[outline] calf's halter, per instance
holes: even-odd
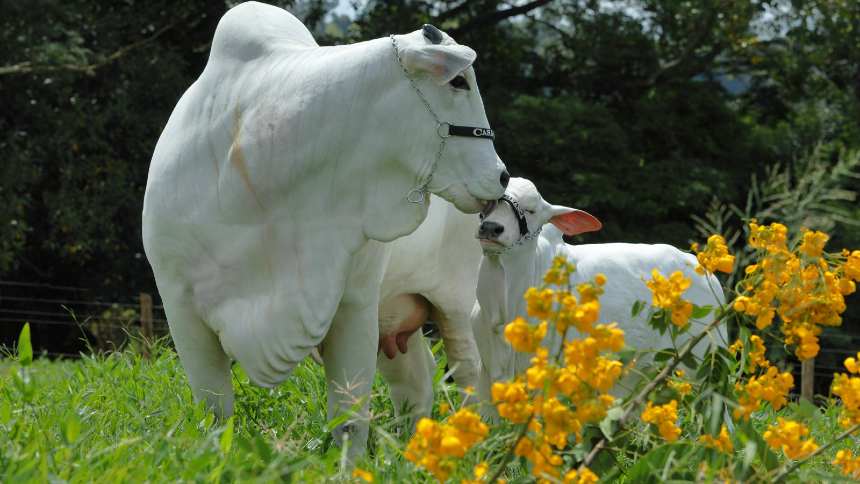
[[[490,128],[457,125],[441,120],[430,104],[405,67],[399,53],[396,39],[394,35],[390,35],[395,57],[400,67],[411,86],[436,122],[436,134],[440,140],[438,149],[432,162],[419,173],[419,183],[408,192],[406,198],[410,203],[423,204],[427,198],[428,188],[445,147],[447,139],[453,136],[491,140],[495,138],[494,131]],[[438,31],[435,27],[428,25],[423,25],[424,35],[435,44],[440,43],[435,41],[435,33],[431,33],[431,29]]]
[[[503,249],[502,252],[514,247],[521,245],[527,241],[537,238],[542,231],[542,227],[538,227],[534,232],[530,232],[529,230],[527,221],[525,217],[525,212],[519,205],[518,201],[506,194],[502,194],[504,195],[497,201],[502,202],[506,202],[512,209],[519,226],[520,236],[512,245]],[[479,217],[483,220],[488,213],[481,212]]]

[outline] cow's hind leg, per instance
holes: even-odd
[[[435,361],[425,339],[420,330],[414,332],[407,341],[408,349],[406,353],[397,353],[393,359],[389,359],[384,353],[379,352],[377,358],[377,367],[389,385],[393,404],[397,415],[402,415],[401,410],[405,409],[409,411],[407,415],[414,421],[421,417],[429,417],[432,411],[433,399],[433,378],[435,371]]]
[[[207,327],[191,305],[189,298],[178,298],[168,297],[162,292],[165,311],[169,324],[171,335],[190,384],[195,401],[204,401],[220,418],[232,415],[234,398],[232,385],[230,360],[223,350],[217,334]]]

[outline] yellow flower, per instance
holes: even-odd
[[[743,342],[739,339],[729,346],[728,351],[734,356],[735,356],[740,352],[743,350]]]
[[[604,286],[607,280],[606,276],[602,273],[598,273],[595,277],[595,283],[599,286]]]
[[[683,397],[691,393],[692,389],[692,385],[688,382],[679,380],[670,380],[669,387],[673,389],[682,397]]]
[[[752,377],[745,383],[736,383],[735,388],[739,395],[739,406],[734,411],[735,420],[742,417],[747,421],[751,414],[759,408],[762,400],[768,401],[776,411],[780,409],[787,403],[787,396],[794,383],[792,374],[788,372],[779,373],[777,367],[769,366],[764,374]]]
[[[804,439],[809,433],[808,427],[800,423],[778,417],[776,425],[770,425],[763,435],[764,439],[770,447],[776,450],[782,450],[789,459],[795,460],[804,458],[816,450],[818,446],[812,438]]]
[[[852,451],[843,449],[838,451],[832,465],[841,467],[843,474],[856,479],[860,479],[860,455],[854,457]]]
[[[544,424],[544,437],[549,443],[559,449],[563,449],[567,444],[568,435],[569,431],[573,430],[578,432],[581,428],[580,422],[576,421],[573,411],[554,397],[545,400],[541,409],[541,414]]]
[[[696,254],[699,264],[696,268],[697,273],[703,274],[707,271],[713,273],[718,271],[728,273],[732,272],[735,259],[734,255],[730,255],[724,238],[719,235],[711,235],[708,239],[706,249],[700,252],[698,249],[698,244],[693,244],[693,250]]]
[[[845,359],[845,365],[849,372],[857,374],[857,376],[850,376],[849,374],[839,373],[834,375],[832,387],[832,393],[841,398],[843,407],[841,412],[840,423],[843,427],[848,427],[860,423],[860,373],[857,362],[854,357]]]
[[[610,351],[617,352],[622,350],[624,346],[624,331],[619,328],[617,323],[613,322],[608,325],[601,324],[594,327],[591,335],[595,340],[599,349],[602,351]]]
[[[835,266],[831,261],[837,257],[822,257],[828,235],[822,232],[803,230],[802,243],[790,251],[787,245],[787,230],[784,225],[776,223],[763,227],[753,220],[750,224],[749,245],[759,253],[756,263],[747,267],[745,279],[740,283],[741,291],[733,303],[734,310],[752,317],[757,328],[761,330],[771,325],[778,317],[786,345],[795,345],[794,351],[799,359],[804,360],[815,357],[820,350],[818,339],[822,326],[839,326],[842,321],[841,315],[845,310],[845,296],[856,291],[855,277],[860,276],[860,251],[843,251],[844,263]]]
[[[440,481],[445,481],[456,466],[456,460],[463,457],[469,449],[485,438],[489,431],[487,425],[483,423],[478,415],[467,409],[461,409],[449,417],[444,424],[424,417],[418,422],[415,433],[408,443],[404,456],[413,463],[426,469]]]
[[[546,334],[548,324],[544,321],[536,327],[532,326],[524,318],[518,317],[513,321],[505,326],[504,335],[506,339],[516,351],[528,353],[535,352]]]
[[[646,282],[647,287],[652,291],[652,304],[656,307],[671,311],[671,320],[673,324],[679,327],[683,327],[687,325],[693,309],[693,305],[688,301],[681,299],[681,295],[691,286],[691,280],[685,277],[681,271],[673,272],[667,280],[657,269],[652,269],[652,279]]]
[[[852,357],[846,358],[844,361],[844,365],[849,372],[849,373],[853,373],[860,374],[860,352],[858,352],[856,358]]]
[[[586,467],[584,467],[578,470],[569,470],[564,476],[563,484],[596,484],[599,480],[598,476]]]
[[[366,482],[370,483],[374,482],[374,478],[373,474],[365,470],[359,468],[355,468],[351,476],[354,478],[360,479]]]
[[[803,241],[799,249],[800,252],[809,257],[816,258],[821,256],[824,247],[829,238],[827,234],[816,230],[815,232],[806,230],[803,234]]]
[[[787,227],[779,223],[773,223],[769,226],[759,226],[754,219],[749,225],[750,230],[749,245],[754,248],[764,249],[770,252],[777,252],[786,250],[787,236]]]
[[[569,281],[570,276],[576,269],[574,264],[568,262],[564,256],[556,256],[553,260],[551,267],[544,275],[544,284],[561,286],[566,285]]]
[[[756,335],[752,335],[750,338],[750,342],[752,346],[748,356],[749,359],[747,369],[748,372],[753,372],[757,366],[765,368],[769,367],[770,363],[765,356],[766,348],[762,339]]]
[[[644,422],[653,424],[657,426],[660,434],[666,441],[673,442],[677,440],[680,435],[681,429],[676,424],[678,418],[677,411],[677,400],[673,400],[668,403],[663,405],[653,405],[653,402],[648,402],[646,409],[642,412],[641,417]]]
[[[842,267],[843,272],[846,277],[856,282],[860,280],[860,250],[855,250],[849,253],[845,251],[846,260]]]
[[[500,416],[514,423],[522,423],[526,422],[533,412],[534,409],[530,402],[530,399],[523,382],[514,381],[509,383],[495,382],[491,388],[491,393],[493,402],[496,406]]]
[[[719,434],[716,438],[706,434],[699,437],[699,442],[708,447],[710,447],[727,454],[731,454],[733,451],[733,445],[730,437],[728,433],[726,425],[722,425]]]
[[[539,289],[532,287],[525,292],[524,297],[527,303],[526,309],[528,316],[541,320],[549,319],[553,311],[553,302],[555,299],[555,292],[551,289],[547,288],[543,289]]]
[[[526,458],[532,465],[531,472],[533,476],[545,479],[548,477],[558,479],[560,472],[558,467],[562,465],[563,461],[561,457],[553,453],[549,443],[539,436],[534,438],[527,436],[521,439],[517,444],[514,451],[515,455]],[[540,425],[536,423],[532,427],[540,432]]]

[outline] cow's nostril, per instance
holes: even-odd
[[[495,226],[494,226],[492,230],[495,236],[496,235],[497,236],[504,232],[504,226],[500,224]]]
[[[510,179],[510,175],[507,170],[505,170],[501,173],[500,178],[500,182],[503,188],[507,188]]]

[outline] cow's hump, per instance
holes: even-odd
[[[229,60],[248,61],[258,58],[279,47],[288,47],[309,48],[318,46],[309,30],[294,16],[283,9],[270,5],[252,1],[240,4],[226,12],[219,22],[213,38],[210,60]]]

